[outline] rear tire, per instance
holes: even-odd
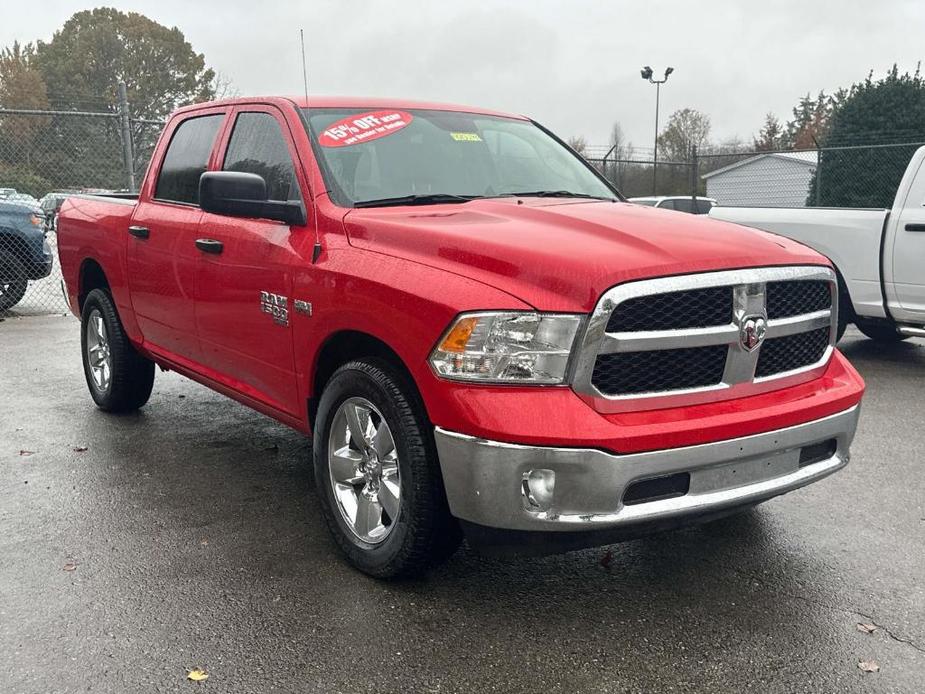
[[[418,394],[408,379],[388,362],[373,359],[352,361],[340,367],[332,376],[321,395],[314,430],[313,452],[316,487],[325,521],[337,544],[354,567],[376,578],[389,579],[416,576],[449,557],[461,542],[461,530],[449,512],[432,432]]]
[[[8,310],[18,304],[22,299],[27,289],[28,283],[26,268],[17,257],[7,252],[0,252],[0,312]]]
[[[858,329],[868,338],[879,342],[895,343],[908,339],[909,336],[901,334],[893,323],[886,321],[871,321],[859,319],[855,323]]]
[[[155,363],[137,353],[126,335],[113,302],[108,292],[101,289],[94,289],[87,296],[82,310],[81,342],[84,372],[91,396],[98,407],[104,411],[118,413],[134,411],[146,404],[152,391],[155,372]]]

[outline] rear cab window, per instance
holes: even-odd
[[[181,122],[174,132],[168,146],[159,172],[154,194],[155,200],[194,205],[199,204],[199,181],[201,174],[206,171],[211,152],[225,116],[224,112],[192,117]]]

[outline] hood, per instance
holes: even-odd
[[[26,200],[6,198],[0,198],[0,213],[4,213],[13,215],[18,214],[25,216],[33,214],[43,214],[41,207]]]
[[[605,289],[632,280],[698,272],[774,265],[829,264],[822,255],[784,237],[701,216],[624,203],[531,198],[482,199],[455,205],[354,209],[343,220],[351,245],[410,259],[483,282],[506,292],[543,311],[590,312]]]

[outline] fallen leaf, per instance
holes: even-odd
[[[866,634],[870,634],[877,630],[877,625],[870,623],[857,623],[856,627],[858,631]]]
[[[200,542],[201,545],[203,546],[207,546],[209,543],[207,539],[203,538]]]
[[[76,562],[70,561],[63,566],[63,570],[67,572],[72,572],[76,570],[78,566]]]
[[[608,549],[602,556],[599,563],[605,569],[609,571],[612,563],[613,558],[612,551]]]
[[[859,661],[857,667],[866,673],[879,672],[880,668],[879,664],[874,659],[869,661]]]
[[[78,453],[82,452],[86,452],[88,449],[88,447],[83,446],[73,447],[73,451]]]
[[[22,449],[18,452],[20,456],[30,456],[34,454],[34,451],[26,450]]]
[[[210,675],[200,668],[195,668],[187,672],[187,678],[192,681],[198,682],[205,681]]]

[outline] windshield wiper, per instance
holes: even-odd
[[[459,195],[444,193],[434,193],[432,194],[416,194],[387,198],[358,201],[354,203],[354,208],[384,207],[389,206],[418,205],[448,203],[464,203],[481,196],[469,195]]]
[[[519,197],[551,197],[574,198],[579,198],[603,200],[614,200],[614,198],[569,191],[567,190],[541,190],[539,191],[520,191],[504,193],[493,197],[506,197],[510,196]]]

